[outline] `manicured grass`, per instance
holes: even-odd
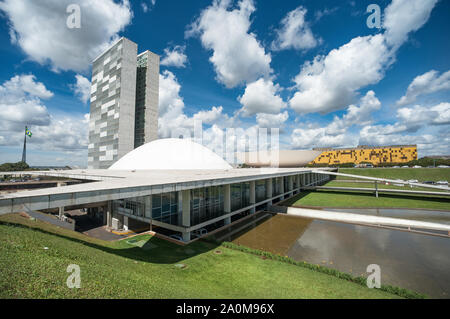
[[[178,246],[149,235],[140,235],[131,239],[109,243],[38,221],[32,221],[16,214],[0,216],[0,298],[395,298],[399,296],[387,292],[368,288],[356,283],[323,273],[277,260],[265,259],[255,255],[205,242],[198,242],[184,247]],[[81,289],[67,289],[66,280],[69,275],[66,271],[68,264],[78,264],[81,269]],[[176,267],[177,264],[185,264],[185,268]]]
[[[322,186],[341,187],[347,187],[364,188],[368,188],[375,189],[375,185],[374,182],[347,182],[339,180],[335,180],[327,183]],[[435,188],[415,187],[411,187],[405,184],[405,186],[397,186],[392,184],[386,185],[382,183],[378,183],[378,189],[398,189],[403,190],[420,191],[443,192],[447,192],[447,190]]]
[[[370,208],[402,208],[423,209],[450,210],[450,199],[442,197],[418,195],[413,195],[381,194],[376,198],[374,194],[358,192],[346,191],[319,190],[312,192],[303,192],[287,201],[282,204],[286,206],[327,207],[332,207],[336,208],[341,207],[349,208],[353,207]]]
[[[450,182],[450,169],[442,168],[365,168],[340,168],[339,173],[353,174],[366,176],[383,178],[394,179],[404,179],[402,180],[416,179],[422,182],[425,181],[433,181],[446,180]],[[337,179],[351,179],[348,177],[342,176],[338,176]]]
[[[405,208],[427,209],[450,210],[450,199],[446,197],[415,195],[387,194],[381,193],[377,199],[373,194],[349,191],[318,190],[314,192],[305,192],[285,202],[284,205],[291,206],[328,207],[350,207]],[[421,181],[427,181],[450,180],[450,169],[428,168],[369,168],[365,169],[355,168],[342,168],[338,171],[342,173],[374,177],[405,180],[414,179]],[[325,186],[344,187],[375,188],[373,183],[355,183],[340,181],[343,180],[349,180],[353,179],[345,176],[337,176],[336,180],[328,182]],[[378,184],[379,188],[411,190],[442,191],[438,189],[424,188],[414,188],[391,185]]]

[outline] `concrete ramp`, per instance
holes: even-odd
[[[427,230],[447,232],[450,237],[450,225],[435,223],[404,219],[387,217],[374,216],[340,212],[335,212],[320,210],[298,208],[292,207],[288,207],[283,210],[275,211],[273,212],[282,213],[285,211],[288,215],[300,216],[299,217],[314,219],[331,221],[355,224],[360,224],[376,226],[398,227],[402,228],[423,230]]]

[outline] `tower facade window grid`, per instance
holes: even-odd
[[[153,140],[157,139],[157,130],[159,91],[159,56],[149,51],[137,55],[137,44],[125,38],[121,38],[97,58],[93,61],[91,88],[88,157],[88,168],[101,169],[108,168],[123,156],[135,148]]]

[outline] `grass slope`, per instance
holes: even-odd
[[[341,207],[348,208],[402,208],[423,209],[450,210],[450,199],[442,197],[418,195],[408,195],[386,194],[380,193],[377,199],[373,194],[367,193],[343,191],[318,190],[314,192],[304,192],[284,202],[284,206],[324,207],[330,207],[337,208]],[[361,187],[359,184],[355,187]]]
[[[339,173],[351,174],[381,178],[410,180],[411,179],[416,179],[422,182],[425,181],[434,181],[445,180],[450,181],[450,169],[442,168],[365,168],[367,169],[359,168],[340,168]],[[342,179],[346,180],[351,178],[343,176],[338,176],[337,179]]]
[[[334,180],[327,183],[323,186],[342,187],[347,187],[366,188],[375,189],[375,185],[374,182],[355,182],[338,180]],[[432,188],[420,187],[411,187],[405,184],[405,186],[398,186],[391,184],[386,185],[382,183],[378,183],[378,187],[381,191],[381,189],[394,189],[405,190],[420,191],[443,192],[447,192],[447,190],[443,189]]]
[[[347,208],[351,207],[372,208],[404,208],[450,210],[450,199],[446,197],[418,195],[385,194],[381,193],[377,199],[374,194],[361,192],[345,191],[319,190],[314,192],[304,192],[285,202],[284,205],[289,206],[328,207],[343,207]],[[377,168],[363,169],[351,168],[349,169],[339,169],[340,173],[351,174],[383,178],[408,180],[411,179],[416,179],[420,181],[427,181],[450,180],[450,169],[426,168],[419,169],[407,168]],[[375,188],[374,183],[355,183],[340,181],[343,180],[351,180],[352,178],[342,176],[338,176],[336,180],[328,182],[325,186],[342,187]],[[379,184],[378,188],[412,190],[441,191],[437,189],[401,187],[401,186]]]
[[[178,246],[148,235],[135,236],[131,245],[127,240],[110,243],[96,240],[81,234],[60,228],[38,221],[32,221],[15,214],[0,216],[0,298],[396,298],[397,296],[383,291],[372,289],[341,279],[305,268],[274,260],[261,258],[254,255],[204,242],[198,242],[185,247]],[[69,289],[66,285],[68,274],[65,270],[69,264],[78,264],[81,269],[81,289]],[[174,266],[180,263],[186,264],[185,270]],[[219,249],[221,254],[214,253]]]

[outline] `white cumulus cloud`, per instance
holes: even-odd
[[[79,74],[78,73],[75,77],[76,79],[76,83],[71,88],[75,91],[74,92],[82,102],[86,104],[89,101],[91,93],[91,83],[88,79],[83,76]]]
[[[243,105],[241,111],[244,116],[250,116],[259,113],[263,113],[274,114],[278,113],[287,106],[287,105],[279,95],[280,88],[278,84],[274,84],[270,79],[261,78],[256,81],[248,84],[243,95],[238,97],[238,101]]]
[[[265,52],[265,50],[261,43],[257,40],[254,33],[248,32],[251,24],[250,16],[256,9],[252,0],[242,0],[238,2],[238,8],[232,9],[230,0],[214,0],[212,5],[203,10],[198,18],[194,22],[186,32],[186,37],[197,36],[200,38],[203,47],[213,52],[210,61],[213,65],[217,75],[217,80],[228,88],[233,88],[240,84],[254,81],[263,76],[269,76],[272,71],[270,66],[271,58],[270,54]]]
[[[384,15],[383,26],[386,30],[385,37],[387,42],[392,46],[398,46],[407,40],[408,35],[412,32],[419,30],[428,20],[431,12],[438,0],[393,0],[391,4],[385,9]]]
[[[159,103],[159,123],[158,121],[159,135],[161,138],[178,137],[181,132],[185,132],[191,134],[194,128],[194,123],[200,121],[205,124],[215,125],[219,127],[225,127],[228,125],[232,126],[234,118],[230,118],[227,114],[223,113],[223,106],[214,106],[209,109],[201,110],[193,115],[192,117],[188,116],[184,113],[184,103],[183,99],[180,95],[181,86],[173,73],[167,70],[160,75],[160,87],[159,92],[160,96]]]
[[[420,95],[428,94],[436,92],[443,90],[450,90],[450,71],[448,71],[439,75],[439,72],[435,70],[431,70],[416,77],[407,88],[406,94],[397,101],[397,105],[403,106],[409,104],[414,103]]]
[[[48,125],[50,121],[50,117],[46,106],[42,103],[41,99],[50,99],[54,94],[48,90],[43,83],[37,82],[35,76],[31,75],[17,75],[0,85],[0,122],[3,130],[22,130],[24,125]]]
[[[0,4],[0,9],[7,17],[9,21],[11,41],[22,49],[29,59],[42,64],[50,64],[53,71],[66,70],[73,70],[79,72],[87,70],[95,57],[99,54],[118,38],[118,34],[131,22],[132,14],[128,0],[117,1],[109,0],[42,0],[38,1],[18,0],[2,0]],[[70,4],[76,4],[80,6],[81,18],[81,28],[69,29],[66,22],[70,14],[65,11]]]
[[[164,56],[160,63],[161,65],[168,66],[183,68],[186,66],[187,61],[187,57],[185,53],[185,46],[181,46],[177,45],[171,49],[169,48],[164,49]]]
[[[65,114],[60,112],[52,115],[42,101],[53,97],[53,93],[47,89],[43,83],[37,81],[34,75],[30,74],[28,75],[17,75],[0,85],[0,145],[16,147],[22,145],[24,136],[24,127],[27,126],[33,133],[32,138],[28,140],[28,150],[34,150],[57,151],[66,152],[83,151],[87,150],[88,130],[88,114]],[[14,154],[0,152],[0,160],[9,160],[12,158],[16,158]],[[69,164],[75,158],[79,159],[77,154],[67,155],[66,160]]]
[[[388,67],[395,61],[396,51],[406,40],[409,33],[419,29],[427,20],[436,2],[435,0],[393,0],[384,12],[385,21],[384,25],[385,29],[384,33],[355,38],[338,48],[331,51],[326,55],[316,56],[313,61],[306,62],[299,73],[294,79],[297,90],[289,102],[291,107],[299,113],[310,113],[315,112],[326,113],[341,109],[351,103],[361,88],[379,82],[383,77]]]
[[[281,22],[281,28],[276,31],[277,35],[276,39],[272,43],[272,49],[277,50],[291,49],[301,50],[310,49],[315,47],[321,43],[321,39],[314,36],[309,25],[306,21],[305,16],[307,12],[306,8],[299,6],[284,17]]]
[[[264,128],[278,128],[282,130],[284,123],[288,120],[289,116],[287,111],[282,112],[284,113],[274,114],[268,114],[260,113],[256,115],[256,120],[259,127]]]
[[[335,116],[332,122],[325,126],[321,126],[317,123],[312,124],[308,124],[304,127],[294,129],[291,136],[293,146],[299,148],[322,147],[332,147],[353,146],[357,141],[357,137],[353,134],[349,133],[349,129],[353,126],[369,125],[372,121],[371,114],[381,108],[381,104],[373,91],[368,91],[365,96],[360,99],[359,105],[350,105],[342,117]]]

